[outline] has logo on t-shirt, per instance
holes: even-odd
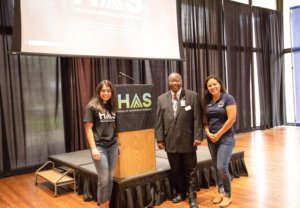
[[[106,112],[104,113],[100,113],[98,114],[100,119],[100,122],[114,122],[115,120],[115,113],[110,113]]]

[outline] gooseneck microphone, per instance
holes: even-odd
[[[125,77],[128,78],[133,81],[137,84],[140,84],[138,81],[130,76],[129,76],[126,74],[122,72],[119,72],[120,75]]]

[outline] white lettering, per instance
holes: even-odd
[[[117,11],[121,11],[130,13],[135,14],[141,13],[143,10],[143,4],[141,0],[90,0],[89,6],[93,7],[94,8],[99,8],[112,10]],[[76,5],[81,5],[83,4],[82,0],[73,0],[73,4]]]
[[[115,119],[115,113],[112,113],[112,115],[108,113],[100,113],[98,114],[100,119],[100,120],[107,119],[111,120]]]

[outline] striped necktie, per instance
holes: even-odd
[[[178,107],[178,97],[177,97],[175,92],[173,99],[173,106],[174,116],[176,116],[176,114]]]

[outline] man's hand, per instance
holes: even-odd
[[[164,142],[159,142],[157,145],[159,149],[164,149],[165,147],[165,146]]]
[[[197,146],[201,145],[201,141],[199,140],[194,140],[193,145],[193,146]]]

